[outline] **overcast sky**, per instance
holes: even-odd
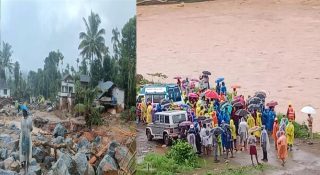
[[[99,14],[102,22],[100,26],[106,30],[105,41],[111,52],[111,30],[116,27],[120,30],[127,21],[136,14],[136,0],[1,0],[1,40],[7,42],[12,45],[13,55],[12,57],[13,61],[18,60],[23,71],[34,70],[39,68],[43,68],[45,56],[46,58],[50,51],[59,49],[64,56],[64,66],[68,63],[76,68],[76,63],[75,61],[77,57],[81,58],[79,54],[78,46],[80,41],[79,33],[86,30],[82,18],[87,18],[91,11]]]

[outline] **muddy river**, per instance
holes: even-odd
[[[176,4],[166,5],[138,6],[137,11],[138,27],[137,72],[145,76],[149,73],[160,72],[168,75],[168,79],[161,81],[174,82],[173,77],[177,75],[192,78],[198,78],[202,70],[208,70],[212,72],[211,84],[216,77],[225,76],[227,87],[237,83],[243,87],[238,91],[246,96],[252,94],[257,90],[266,90],[268,94],[267,100],[276,100],[280,104],[275,108],[279,112],[286,112],[288,103],[292,103],[296,110],[297,120],[301,122],[306,121],[306,115],[298,111],[305,105],[312,105],[319,113],[314,116],[315,130],[320,132],[320,75],[319,71],[320,63],[320,1],[312,0],[273,0],[269,1],[251,0],[244,1],[226,0],[218,0],[214,1],[186,4],[182,7]]]

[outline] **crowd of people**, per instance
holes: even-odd
[[[208,75],[204,78],[200,77],[198,89],[194,86],[190,88],[190,83],[188,79],[181,81],[178,78],[177,83],[181,90],[185,105],[177,106],[172,103],[167,110],[162,108],[160,104],[153,106],[150,101],[141,104],[141,111],[143,120],[147,123],[151,123],[153,119],[153,114],[160,111],[176,109],[177,107],[188,111],[188,115],[189,119],[192,123],[187,130],[184,130],[187,140],[192,146],[197,154],[210,155],[213,153],[215,162],[219,162],[219,156],[224,156],[227,162],[229,157],[234,158],[234,151],[248,151],[251,156],[252,164],[254,165],[253,157],[255,157],[257,164],[260,164],[258,158],[257,149],[257,145],[261,146],[262,154],[262,161],[268,162],[268,154],[270,146],[269,136],[271,136],[274,142],[274,147],[283,166],[288,153],[287,150],[292,151],[292,147],[294,142],[294,131],[295,111],[291,103],[288,107],[287,114],[278,119],[276,116],[275,108],[278,103],[275,101],[266,102],[267,93],[260,91],[256,92],[252,97],[248,96],[247,100],[243,95],[238,95],[237,91],[241,86],[231,86],[232,92],[227,94],[227,87],[223,77],[216,80],[216,85],[215,89],[210,89]],[[210,119],[211,123],[202,123],[203,119]]]

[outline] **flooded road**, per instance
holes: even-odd
[[[191,78],[197,78],[204,69],[212,72],[211,85],[214,79],[221,76],[225,77],[227,86],[238,84],[243,87],[238,92],[246,96],[252,94],[257,90],[266,90],[268,94],[267,101],[275,100],[280,102],[275,111],[285,113],[289,102],[295,107],[298,122],[306,121],[306,114],[301,113],[300,109],[306,105],[312,105],[320,114],[320,75],[319,71],[320,63],[320,1],[314,0],[274,0],[270,1],[250,0],[241,1],[229,0],[218,0],[209,2],[193,3],[186,3],[183,7],[179,7],[175,4],[171,5],[163,5],[141,6],[137,7],[137,27],[138,33],[137,56],[137,72],[151,79],[145,74],[159,72],[169,75],[165,82],[174,82],[173,77],[178,75]],[[320,132],[320,117],[318,113],[314,118],[314,130]]]

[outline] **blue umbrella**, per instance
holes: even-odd
[[[222,82],[223,80],[224,82],[224,78],[222,77],[218,78],[217,78],[215,82],[218,83]]]

